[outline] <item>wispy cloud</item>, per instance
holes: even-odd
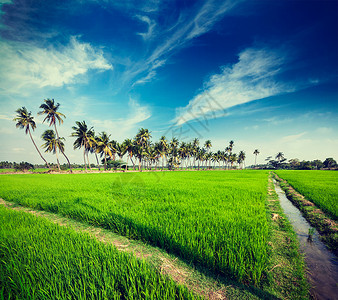
[[[84,75],[87,71],[92,69],[99,70],[107,70],[112,69],[112,65],[107,62],[103,55],[102,51],[94,48],[88,43],[82,43],[75,37],[71,37],[69,44],[65,46],[56,47],[42,48],[22,42],[8,42],[0,41],[0,90],[7,92],[20,92],[24,89],[33,87],[38,88],[49,86],[57,87],[78,82],[84,79],[79,76]]]
[[[169,57],[181,49],[187,46],[191,40],[211,30],[216,22],[227,12],[243,0],[229,0],[225,1],[215,0],[209,0],[203,3],[199,2],[195,5],[193,10],[186,11],[182,11],[178,18],[175,22],[167,24],[158,30],[160,33],[156,35],[157,39],[163,41],[158,44],[149,44],[150,49],[149,54],[135,64],[128,68],[124,75],[126,82],[134,81],[133,86],[147,82],[156,77],[156,69],[164,65],[167,61]],[[148,25],[148,31],[144,33],[139,33],[145,40],[149,40],[154,34],[154,29],[156,25],[155,21],[146,16],[138,15],[137,17]]]
[[[281,143],[289,143],[297,140],[304,136],[307,132],[303,132],[298,134],[285,136],[281,138]]]
[[[254,48],[247,48],[239,54],[238,62],[230,66],[223,67],[221,73],[211,76],[207,82],[205,82],[204,87],[189,103],[186,107],[178,108],[176,113],[176,117],[174,121],[178,126],[190,121],[203,117],[207,114],[213,113],[215,117],[224,115],[224,110],[231,107],[282,93],[294,91],[296,87],[290,87],[274,78],[281,72],[285,62],[285,58],[281,51],[265,48],[260,49]]]
[[[142,106],[139,102],[134,99],[130,98],[128,105],[128,113],[124,117],[120,118],[113,117],[111,120],[91,120],[91,122],[95,128],[99,128],[100,131],[103,130],[114,133],[114,138],[118,138],[123,139],[127,137],[130,137],[136,134],[137,127],[143,122],[151,117],[151,113],[148,106]]]
[[[0,114],[0,120],[11,120],[12,121],[14,117],[11,117],[7,115]]]
[[[140,35],[144,40],[148,40],[153,36],[153,32],[156,25],[156,23],[153,19],[152,21],[148,16],[137,15],[136,17],[143,22],[147,24],[148,28],[147,27],[147,32],[139,33],[136,34]]]

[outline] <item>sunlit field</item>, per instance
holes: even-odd
[[[143,261],[135,258],[125,253],[121,253],[112,246],[97,242],[85,234],[80,234],[66,228],[55,225],[44,219],[35,217],[26,213],[9,210],[0,205],[0,252],[1,256],[0,265],[0,299],[197,299],[187,289],[176,284],[168,278],[162,275]]]
[[[31,175],[1,176],[0,195],[3,199],[16,202],[26,206],[58,213],[88,223],[98,225],[135,239],[139,239],[160,247],[185,259],[208,268],[214,272],[219,272],[235,278],[241,281],[256,284],[260,282],[267,267],[267,242],[269,229],[265,205],[268,173],[264,171],[216,171],[212,172],[160,172],[112,174],[77,174],[49,175],[39,174]]]
[[[338,220],[338,172],[334,171],[322,171],[294,170],[290,171],[284,170],[279,170],[275,172],[282,178],[288,181],[289,184],[293,186],[296,190],[307,198],[307,199],[312,201],[333,218]]]

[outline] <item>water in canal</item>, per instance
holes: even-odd
[[[319,234],[306,220],[301,214],[301,213],[287,198],[285,194],[276,181],[274,181],[276,192],[278,195],[282,209],[292,225],[294,230],[297,234],[301,250],[304,254],[307,267],[309,280],[312,286],[311,293],[315,299],[323,299],[338,300],[338,258],[328,250],[324,244],[319,239]],[[312,241],[308,241],[309,229],[314,230]]]

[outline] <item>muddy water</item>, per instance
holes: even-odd
[[[301,214],[301,213],[287,198],[284,192],[275,181],[274,183],[276,191],[280,200],[281,206],[292,225],[299,239],[301,251],[305,254],[305,260],[307,267],[309,280],[312,285],[311,293],[315,299],[321,300],[322,299],[338,300],[338,260],[336,256],[327,250],[324,244],[319,239],[318,233],[306,220]],[[314,232],[312,242],[308,240],[308,234],[311,227]]]

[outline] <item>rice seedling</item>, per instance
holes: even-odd
[[[300,170],[280,170],[275,172],[279,175],[278,176],[288,181],[288,183],[306,198],[316,204],[320,208],[334,219],[338,221],[338,173],[334,171]]]
[[[267,265],[267,250],[268,226],[265,207],[267,180],[268,172],[240,171],[221,172],[203,172],[192,172],[125,174],[29,175],[3,176],[0,185],[0,196],[6,200],[13,201],[26,206],[58,213],[78,220],[109,229],[126,236],[153,244],[196,264],[237,279],[243,282],[259,284]]]
[[[22,212],[15,211],[0,207],[0,299],[7,299],[157,299],[200,299],[183,287],[178,285],[168,278],[160,274],[152,267],[143,261],[139,260],[128,254],[119,252],[112,246],[97,242],[85,234],[76,233],[69,229],[55,225],[44,219]]]

